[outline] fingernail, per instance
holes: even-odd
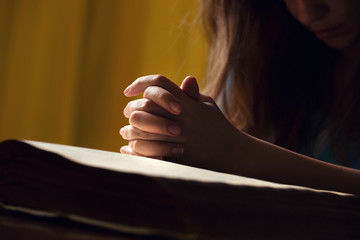
[[[180,113],[182,109],[180,104],[176,102],[170,102],[169,104],[170,108],[174,113],[178,114]]]
[[[175,155],[176,156],[183,156],[184,150],[185,149],[181,146],[176,146],[178,147],[175,147],[171,149],[171,153]]]
[[[124,91],[124,95],[127,95],[129,92],[131,88],[131,85],[129,85]]]
[[[121,128],[120,131],[121,136],[126,136],[127,130],[126,132],[126,128]]]
[[[130,151],[129,152],[129,147],[127,146],[123,146],[122,148],[121,146],[120,152],[124,154],[128,154]]]
[[[175,125],[172,125],[172,124],[168,126],[168,132],[173,135],[177,136],[180,132],[180,130],[181,130],[179,126]]]

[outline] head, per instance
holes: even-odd
[[[207,74],[207,93],[219,102],[224,112],[232,123],[241,129],[261,138],[270,139],[275,127],[270,127],[272,123],[277,124],[277,118],[283,119],[282,114],[295,118],[296,112],[288,113],[288,111],[296,111],[305,99],[300,99],[304,92],[309,96],[314,94],[307,94],[308,89],[316,91],[317,87],[308,88],[312,81],[316,74],[312,74],[314,69],[320,72],[328,69],[328,51],[335,51],[325,45],[291,16],[283,0],[203,0],[202,11],[210,42],[209,62]],[[279,116],[274,116],[274,112],[279,113]],[[284,128],[283,132],[291,132]]]
[[[343,49],[359,41],[360,33],[360,0],[284,0],[287,8],[294,18],[298,21],[318,38],[331,48],[338,49]]]
[[[357,40],[359,33],[358,9],[360,4],[360,0],[202,0],[202,15],[208,35],[210,48],[207,75],[207,93],[217,100],[227,118],[240,129],[260,138],[270,140],[279,145],[295,150],[299,147],[299,140],[311,144],[311,140],[322,130],[324,119],[328,120],[329,115],[333,115],[336,121],[330,126],[333,131],[350,139],[352,131],[359,121],[360,117],[356,118],[338,119],[342,116],[348,116],[349,103],[344,101],[335,107],[332,101],[332,73],[339,56],[340,50],[348,47]],[[354,88],[355,93],[350,95],[360,102],[357,88]],[[312,135],[308,135],[309,126],[315,129],[310,131]],[[314,123],[314,114],[318,120]],[[360,111],[360,107],[352,111]],[[341,146],[342,151],[347,148]],[[340,134],[338,129],[342,129]]]

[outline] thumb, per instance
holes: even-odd
[[[183,81],[180,88],[181,88],[183,92],[187,94],[187,95],[195,100],[199,100],[200,96],[199,91],[199,87],[197,83],[196,78],[192,76],[187,76]]]

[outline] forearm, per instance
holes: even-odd
[[[233,173],[257,178],[277,182],[298,185],[314,188],[352,193],[360,195],[360,170],[353,169],[323,162],[288,150],[258,139],[240,132],[240,136],[242,144],[242,148],[237,148],[239,159],[237,162],[231,161],[235,165],[229,168]]]

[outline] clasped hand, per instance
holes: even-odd
[[[130,97],[136,96],[143,93],[143,98],[129,102],[124,110],[125,117],[129,119],[129,124],[121,129],[120,133],[124,139],[129,140],[129,144],[121,148],[121,153],[157,158],[164,157],[173,161],[189,165],[211,169],[220,170],[225,167],[230,167],[222,161],[234,155],[239,150],[238,133],[240,133],[223,115],[212,98],[203,95],[199,93],[198,85],[195,78],[190,76],[185,78],[180,87],[165,77],[160,75],[151,75],[138,78],[128,87],[124,91],[125,96]]]

